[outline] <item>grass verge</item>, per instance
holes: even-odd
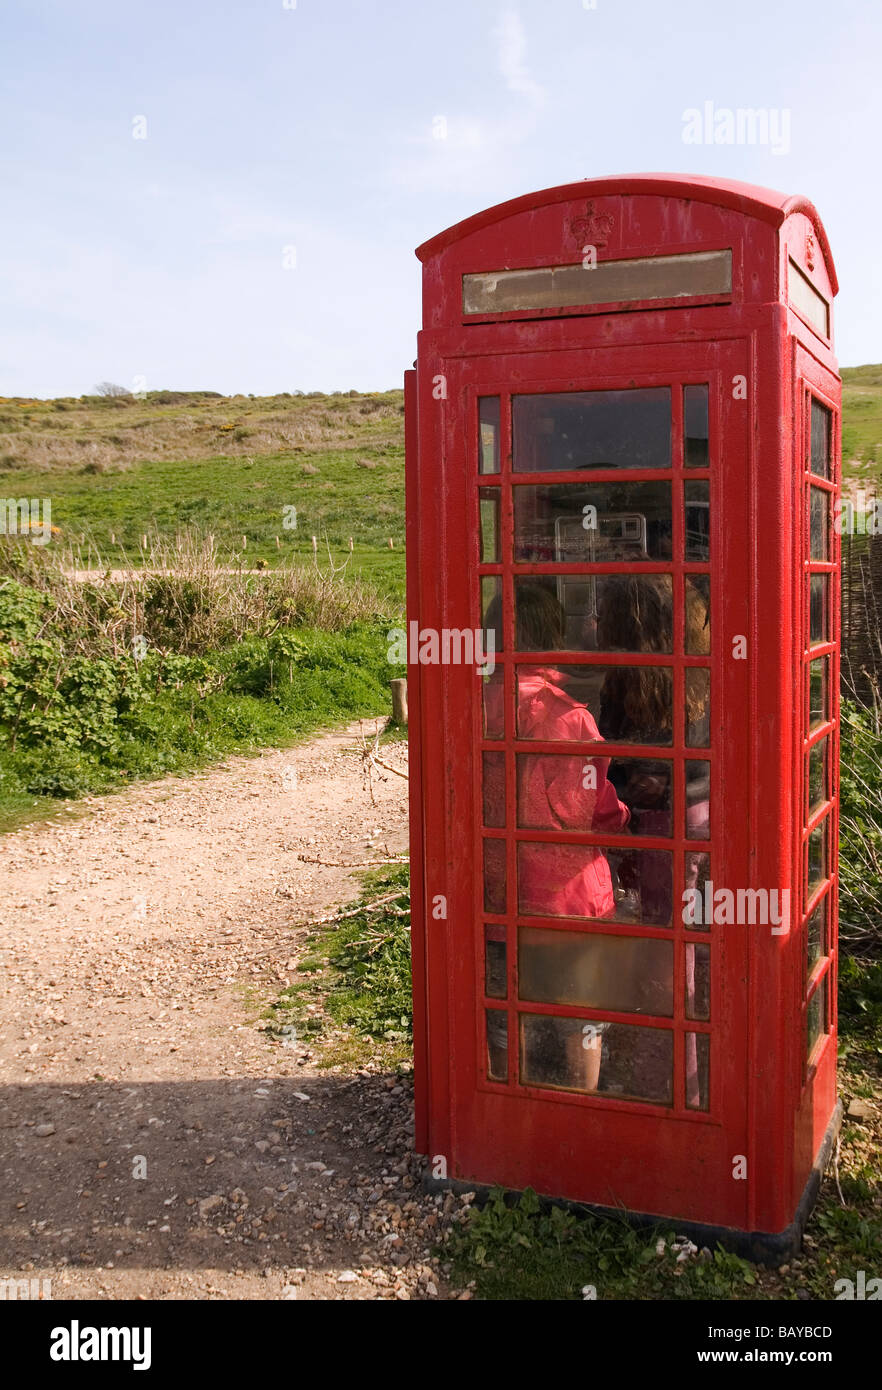
[[[316,1061],[320,1067],[358,1066],[368,1062],[391,1068],[411,1066],[412,1026],[409,889],[409,866],[402,864],[366,872],[354,915],[312,928],[307,936],[308,950],[298,966],[298,977],[264,1013],[269,1033],[320,1042]]]

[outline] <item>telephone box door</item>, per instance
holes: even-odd
[[[430,1152],[435,1171],[452,1179],[495,1183],[608,1206],[741,1226],[747,1217],[746,1187],[738,1162],[746,1151],[747,926],[710,920],[714,886],[749,887],[747,661],[738,641],[749,633],[750,412],[747,339],[445,359],[421,348],[419,520],[422,555],[445,559],[420,568],[420,711],[425,804],[425,886]],[[427,633],[439,634],[434,658]]]

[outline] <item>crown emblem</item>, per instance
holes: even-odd
[[[588,244],[600,247],[607,245],[615,226],[615,216],[608,212],[597,212],[593,201],[589,201],[586,206],[586,216],[572,219],[570,226],[571,233],[580,245]]]

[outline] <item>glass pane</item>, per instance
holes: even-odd
[[[508,1081],[508,1015],[504,1010],[486,1009],[485,1014],[487,1049],[487,1075],[490,1080],[504,1082]]]
[[[692,574],[685,577],[684,583],[685,621],[685,654],[690,655],[709,655],[711,648],[710,608],[710,575]]]
[[[671,761],[665,760],[614,757],[610,762],[607,776],[620,801],[630,812],[629,832],[635,835],[668,837],[673,834],[673,769]]]
[[[816,487],[810,487],[809,492],[809,521],[810,543],[810,559],[814,561],[827,561],[829,557],[828,537],[829,533],[829,494]]]
[[[827,670],[828,658],[823,657],[810,661],[809,666],[809,721],[810,727],[826,722],[829,717],[827,697],[828,679]]]
[[[822,337],[830,337],[830,311],[829,304],[804,274],[792,258],[788,260],[788,284],[790,303]]]
[[[703,667],[688,667],[685,672],[685,742],[688,747],[708,747],[710,743],[710,669]]]
[[[669,1017],[673,1016],[673,942],[664,940],[523,927],[518,931],[518,956],[519,998],[531,1002],[565,1004],[614,1012],[640,1013]]]
[[[636,835],[667,836],[672,835],[672,764],[668,761],[643,759],[570,756],[559,754],[523,754],[518,756],[518,824],[521,828],[578,830],[617,835],[627,830]]]
[[[614,1094],[670,1105],[672,1097],[673,1037],[672,1031],[612,1023],[593,1023],[587,1020],[527,1014],[520,1014],[521,1080],[523,1084],[586,1092]]]
[[[514,559],[519,562],[547,561],[575,563],[664,560],[671,559],[671,488],[668,482],[524,485],[514,488]]]
[[[581,263],[467,273],[462,276],[462,305],[465,315],[485,315],[525,311],[533,317],[537,310],[667,299],[679,303],[697,296],[731,296],[732,284],[732,250],[728,249],[622,259],[601,259],[587,275]]]
[[[486,739],[501,739],[504,735],[504,705],[503,688],[504,674],[502,670],[496,670],[493,675],[482,677],[483,731]]]
[[[827,979],[826,975],[819,983],[807,1006],[807,1058],[809,1058],[822,1035],[826,1033],[827,1026],[826,989]]]
[[[809,834],[808,842],[807,900],[827,876],[828,853],[827,836],[829,821],[829,815]]]
[[[710,1037],[706,1034],[687,1032],[685,1036],[686,1094],[686,1108],[703,1111],[709,1111],[710,1055]]]
[[[520,1079],[522,1084],[590,1092],[597,1091],[603,1048],[603,1032],[610,1026],[579,1019],[520,1014]]]
[[[484,839],[483,862],[484,896],[484,907],[487,912],[499,914],[505,913],[507,898],[506,849],[505,839]]]
[[[672,583],[670,575],[621,575],[572,575],[518,577],[515,581],[516,620],[516,642],[518,651],[587,651],[672,653]]]
[[[686,760],[685,765],[686,791],[686,824],[685,833],[687,839],[706,840],[710,835],[710,761]]]
[[[812,473],[826,479],[830,479],[831,429],[831,412],[814,398],[811,400],[811,422],[810,469]]]
[[[825,801],[829,798],[828,765],[829,738],[824,738],[810,749],[807,759],[807,817]]]
[[[628,809],[619,801],[614,787],[608,778],[609,759],[559,754],[526,754],[517,756],[517,822],[519,827],[537,829],[558,829],[616,833],[623,833],[629,821]]]
[[[599,738],[621,742],[668,745],[672,742],[672,675],[669,668],[650,666],[618,666],[557,663],[552,666],[518,665],[518,700],[517,723],[519,738],[552,741],[593,741]]]
[[[806,957],[807,975],[810,975],[816,964],[827,952],[827,927],[826,922],[829,899],[829,893],[815,907],[806,924]]]
[[[535,472],[577,470],[589,468],[671,468],[671,405],[670,388],[661,388],[514,396],[512,406],[514,472]]]
[[[481,544],[480,557],[482,563],[495,563],[500,561],[499,528],[500,500],[500,487],[479,489],[479,501]]]
[[[503,999],[507,997],[507,962],[506,929],[502,924],[486,924],[485,929],[485,993],[487,997]]]
[[[501,752],[489,752],[485,751],[482,756],[483,769],[483,824],[488,827],[501,828],[505,826],[506,820],[505,754]]]
[[[479,398],[479,471],[483,474],[494,474],[500,472],[500,424],[501,416],[499,396]]]
[[[666,850],[600,848],[596,846],[521,842],[517,850],[519,911],[526,915],[596,919],[660,926],[670,925],[672,906],[672,854]]]
[[[829,641],[829,575],[810,575],[810,643],[814,644]]]
[[[483,650],[488,656],[503,651],[503,624],[502,579],[497,576],[482,576],[481,581],[481,601]]]
[[[687,943],[685,950],[685,998],[686,1018],[698,1021],[708,1021],[710,1017],[710,947],[702,944]]]
[[[684,488],[685,508],[684,549],[684,559],[688,561],[708,561],[710,557],[710,483],[706,480],[686,481]]]
[[[692,385],[684,387],[684,409],[685,467],[705,468],[709,466],[709,430],[708,385]]]
[[[705,888],[710,882],[709,895],[714,891],[710,877],[710,856],[708,852],[687,851],[684,857],[684,886],[682,920],[689,931],[709,931],[712,918],[713,902],[705,895]]]

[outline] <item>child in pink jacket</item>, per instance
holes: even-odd
[[[584,831],[619,834],[627,827],[631,815],[607,777],[610,758],[568,754],[562,749],[561,754],[542,754],[519,758],[518,815],[520,826],[530,829]],[[527,914],[593,918],[612,916],[615,905],[610,867],[602,849],[594,846],[555,844],[522,844],[519,853],[519,910]],[[519,675],[518,726],[520,738],[558,742],[602,741],[595,721],[589,711],[565,692],[561,671],[544,666]]]
[[[565,692],[563,674],[551,665],[518,669],[517,728],[519,738],[561,743],[561,754],[539,754],[518,758],[518,826],[529,829],[622,833],[631,816],[607,778],[610,759],[565,752],[568,741],[602,742],[597,725],[589,711]],[[592,918],[611,916],[615,907],[610,866],[601,848],[583,845],[521,844],[518,862],[519,909],[524,914]],[[516,617],[518,651],[552,651],[564,647],[564,613],[555,595],[541,584],[528,584],[518,589]],[[503,678],[500,671],[485,690],[485,711],[489,726],[502,727]],[[501,606],[497,597],[488,608],[484,626],[495,629],[500,650]],[[503,797],[492,785],[485,788],[485,798]]]

